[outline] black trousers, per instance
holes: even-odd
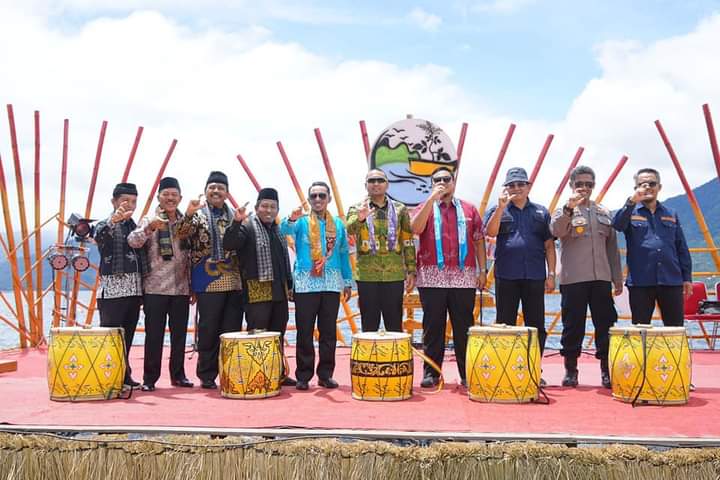
[[[189,312],[189,295],[170,295],[144,294],[145,331],[143,384],[154,385],[159,379],[161,372],[161,364],[166,322],[169,326],[170,334],[170,359],[169,366],[171,381],[185,379],[184,360]]]
[[[108,299],[98,299],[97,303],[100,316],[100,326],[105,327],[120,327],[124,329],[124,337],[126,348],[125,355],[127,368],[125,374],[125,383],[128,383],[131,378],[131,369],[129,361],[129,351],[132,346],[135,332],[139,318],[139,313],[142,302],[142,297],[138,296],[127,297]]]
[[[461,379],[466,378],[465,365],[468,330],[474,323],[473,311],[475,299],[475,288],[418,288],[420,298],[423,309],[423,339],[424,353],[442,368],[445,345],[446,321],[449,312],[452,327],[454,348],[459,372]],[[438,377],[438,374],[429,364],[425,363],[424,368],[424,376]]]
[[[596,359],[607,359],[609,347],[609,329],[617,320],[617,314],[612,295],[612,286],[610,282],[604,281],[589,281],[564,285],[560,285],[561,299],[561,309],[563,329],[561,339],[561,355],[565,357],[576,358],[580,355],[585,332],[587,308],[590,307],[592,321],[595,329]]]
[[[198,359],[196,371],[198,378],[202,381],[214,381],[218,374],[218,359],[220,340],[220,335],[228,332],[241,331],[243,323],[244,301],[242,291],[197,293],[197,306],[199,315],[198,324]]]
[[[684,295],[682,286],[654,286],[650,287],[628,287],[629,293],[629,299],[632,315],[632,324],[650,324],[656,301],[659,305],[664,326],[683,326],[684,322]]]
[[[247,303],[245,306],[245,316],[248,330],[259,329],[276,332],[280,332],[280,352],[284,354],[284,336],[289,318],[288,304],[287,301],[270,301],[268,302]],[[287,375],[283,363],[283,375]]]
[[[325,380],[331,378],[334,372],[335,364],[335,352],[337,339],[336,328],[340,297],[339,292],[316,292],[312,293],[295,293],[294,297],[295,305],[295,319],[297,332],[296,351],[296,377],[298,381],[309,382],[313,375],[315,356],[313,341],[313,334],[316,322],[319,333],[319,361],[316,372],[319,378]]]
[[[362,332],[374,332],[379,330],[381,315],[384,321],[385,330],[402,332],[402,324],[404,285],[404,281],[384,282],[372,282],[358,281],[358,302],[361,315]]]
[[[545,295],[545,280],[507,280],[495,278],[496,286],[495,293],[497,317],[496,322],[513,326],[517,324],[517,314],[520,301],[522,301],[524,324],[529,327],[535,327],[538,331],[538,338],[541,354],[544,350],[546,339],[544,293]]]

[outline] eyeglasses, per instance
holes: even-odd
[[[321,193],[323,192],[319,193],[311,193],[309,194],[309,198],[314,200],[315,199],[319,199],[323,200],[327,198],[327,193]]]
[[[383,178],[369,178],[365,181],[369,184],[381,184],[386,183],[387,180]]]
[[[526,182],[522,182],[520,181],[518,182],[512,182],[505,185],[508,188],[522,188],[528,185],[530,183]]]
[[[595,184],[595,182],[589,181],[578,181],[574,182],[574,187],[577,188],[586,188],[590,189],[594,188]]]
[[[658,186],[658,182],[654,181],[647,181],[635,186],[637,187],[654,188]]]
[[[453,179],[451,176],[443,176],[441,177],[433,177],[432,179],[432,183],[451,183]]]

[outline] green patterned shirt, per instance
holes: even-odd
[[[351,206],[348,212],[346,226],[348,234],[355,238],[357,253],[357,266],[355,274],[355,280],[380,282],[403,281],[408,273],[414,274],[416,270],[415,248],[408,209],[401,203],[387,199],[392,202],[398,219],[397,224],[397,238],[395,248],[390,252],[388,248],[388,210],[387,203],[381,207],[371,204],[375,207],[374,222],[377,250],[374,255],[371,249],[367,222],[358,220],[358,209],[362,208],[363,202]]]

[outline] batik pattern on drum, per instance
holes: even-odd
[[[412,397],[413,367],[412,349],[409,334],[394,332],[366,332],[353,335],[350,368],[351,366],[352,397],[359,400],[386,401],[404,400]]]
[[[229,398],[249,399],[264,398],[275,396],[280,393],[280,380],[283,363],[280,347],[280,332],[265,332],[252,334],[247,332],[234,332],[221,335],[221,339],[219,359],[220,385],[222,396]]]

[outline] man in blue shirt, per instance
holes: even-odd
[[[620,210],[616,212],[613,223],[615,229],[624,233],[626,239],[628,274],[626,279],[633,324],[650,324],[656,301],[659,305],[664,326],[683,326],[684,296],[689,296],[692,292],[692,262],[687,243],[676,212],[662,204],[656,199],[662,187],[659,172],[651,168],[642,168],[634,175],[635,185],[634,193]]]
[[[545,319],[544,292],[554,290],[556,259],[554,240],[549,228],[550,218],[548,210],[543,206],[531,202],[528,197],[530,185],[526,171],[522,168],[510,168],[507,173],[503,190],[498,200],[498,205],[491,208],[485,216],[486,234],[491,237],[496,237],[495,263],[494,270],[496,290],[497,323],[516,325],[519,304],[521,300],[525,325],[537,328],[541,353],[544,349],[546,336]]]

